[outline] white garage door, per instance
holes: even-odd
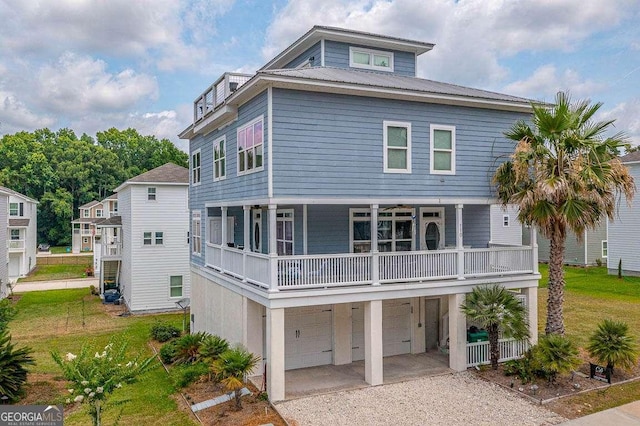
[[[20,276],[21,263],[21,259],[20,255],[11,255],[10,253],[9,257],[8,274],[10,278],[16,278]]]
[[[331,364],[333,359],[332,346],[332,305],[327,305],[319,306],[285,309],[285,370]]]
[[[411,308],[410,299],[401,299],[395,300],[383,301],[383,356],[389,356],[403,354],[411,352]],[[352,306],[352,361],[356,361],[364,359],[364,303],[354,303]]]

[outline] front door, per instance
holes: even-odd
[[[428,351],[437,349],[439,340],[439,307],[440,303],[439,299],[425,299],[425,323],[426,345],[426,350]]]
[[[252,217],[251,239],[252,243],[251,246],[253,252],[262,252],[262,209],[255,209],[252,214],[253,218]]]
[[[420,250],[435,250],[444,249],[445,245],[444,222],[444,208],[439,207],[437,208],[420,208]]]

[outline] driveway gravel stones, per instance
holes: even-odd
[[[368,426],[383,425],[463,425],[467,426],[476,425],[506,426],[519,425],[526,426],[555,425],[568,420],[538,405],[534,404],[492,383],[484,381],[466,372],[454,374],[422,378],[404,382],[302,398],[277,404],[278,409],[284,418],[299,426],[314,425],[364,425]]]

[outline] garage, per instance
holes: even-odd
[[[411,352],[411,306],[410,299],[384,300],[382,305],[383,319],[382,323],[383,333],[383,357],[409,353]],[[364,359],[364,303],[354,303],[352,306],[352,361],[356,361]]]
[[[331,364],[333,360],[332,343],[332,305],[327,305],[285,309],[285,370]]]

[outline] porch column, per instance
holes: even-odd
[[[267,328],[266,332],[267,338],[267,390],[269,398],[272,402],[285,400],[285,366],[284,362],[285,356],[285,342],[284,323],[285,311],[283,307],[277,309],[266,309],[267,313],[266,324]]]
[[[227,240],[227,206],[222,206],[221,209],[221,243],[220,264],[221,272],[223,273],[225,272],[224,257]]]
[[[459,280],[465,280],[464,272],[463,231],[463,221],[462,217],[463,209],[463,204],[456,204],[456,238],[457,260],[457,271]]]
[[[251,214],[250,205],[243,205],[243,231],[244,239],[243,243],[244,247],[243,252],[243,268],[242,270],[243,282],[247,282],[247,256],[250,251],[251,223]]]
[[[466,328],[466,318],[459,309],[464,301],[465,297],[464,293],[457,294],[449,295],[448,303],[449,305],[449,368],[456,371],[465,371],[467,367]]]
[[[268,232],[270,275],[270,287],[269,291],[273,292],[278,291],[278,285],[277,244],[276,230],[277,224],[277,204],[268,204]]]
[[[365,351],[365,381],[371,385],[379,385],[383,383],[383,346],[382,323],[382,300],[369,301],[364,303],[364,317]]]
[[[378,237],[377,225],[378,221],[378,210],[379,206],[376,204],[372,204],[370,207],[371,211],[371,223],[371,245],[370,249],[371,253],[371,277],[373,285],[380,285],[379,276],[379,264]]]
[[[307,204],[304,204],[303,207],[303,254],[306,255],[308,254],[308,249],[307,228],[308,208]]]
[[[530,287],[522,289],[522,293],[526,296],[526,304],[528,324],[530,336],[530,341],[531,345],[537,344],[538,340],[538,287]]]
[[[352,362],[352,308],[351,303],[341,303],[333,305],[333,324],[334,346],[334,365],[338,365],[347,364]]]
[[[411,299],[411,353],[414,354],[422,353],[426,351],[425,317],[424,298],[420,297],[415,297]]]
[[[539,252],[538,254],[537,232],[535,226],[531,224],[530,229],[530,242],[532,249],[532,253],[533,271],[535,274],[539,273],[538,264],[538,260]]]
[[[245,325],[243,328],[243,344],[248,351],[260,357],[260,361],[248,376],[261,375],[263,371],[262,362],[264,348],[263,347],[263,306],[243,296],[243,310],[244,316],[243,320]]]

